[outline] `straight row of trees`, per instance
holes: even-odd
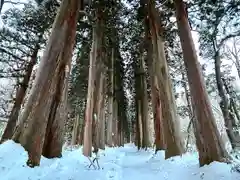
[[[98,148],[104,149],[105,145],[112,146],[121,146],[127,142],[134,141],[139,148],[152,147],[150,129],[152,120],[149,116],[152,112],[154,127],[154,135],[156,150],[165,150],[165,159],[185,153],[184,141],[181,132],[178,111],[188,115],[193,128],[201,166],[216,161],[226,162],[231,159],[221,138],[211,106],[201,67],[199,63],[190,28],[196,28],[200,33],[201,52],[205,58],[214,59],[215,79],[211,84],[216,83],[219,96],[221,100],[220,105],[224,120],[228,137],[234,150],[239,147],[240,136],[236,130],[239,120],[237,97],[230,75],[221,71],[221,56],[222,50],[228,40],[238,36],[240,31],[238,24],[234,24],[234,31],[228,29],[230,20],[236,21],[239,11],[237,2],[230,2],[226,6],[222,0],[215,2],[204,0],[199,0],[192,4],[187,4],[181,0],[161,2],[152,0],[127,1],[127,6],[121,1],[97,1],[62,0],[60,4],[54,0],[41,3],[36,7],[32,4],[26,4],[23,9],[11,9],[3,14],[3,21],[14,28],[2,28],[0,36],[1,45],[0,49],[2,65],[6,65],[1,72],[5,78],[7,73],[12,78],[17,80],[17,88],[15,98],[1,142],[11,139],[21,144],[26,150],[29,156],[27,164],[31,167],[38,166],[42,155],[48,158],[61,157],[63,143],[65,142],[64,137],[71,137],[71,144],[83,144],[83,155],[91,156],[93,146],[96,153]],[[179,109],[176,104],[176,88],[179,82],[184,89],[187,105],[185,109]],[[218,34],[220,30],[224,31],[219,38]],[[235,45],[235,55],[239,51]],[[238,70],[238,58],[235,63]],[[201,19],[201,24],[195,16]],[[16,62],[20,65],[15,68]],[[34,66],[37,70],[34,74]],[[176,77],[180,77],[180,82]]]

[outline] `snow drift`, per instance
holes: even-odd
[[[42,157],[40,167],[32,168],[26,167],[27,154],[21,146],[12,141],[8,141],[1,145],[0,146],[0,180],[68,180],[117,180],[164,180],[213,180],[240,180],[240,173],[231,170],[231,165],[215,162],[207,166],[200,168],[199,169],[197,153],[193,154],[188,153],[182,156],[171,158],[167,160],[164,160],[164,151],[160,152],[156,155],[154,155],[154,151],[150,149],[147,151],[138,151],[134,145],[130,144],[125,145],[125,147],[115,148],[108,148],[104,151],[100,151],[100,165],[102,169],[98,170],[90,169],[86,166],[89,165],[88,159],[82,155],[81,148],[70,150],[64,150],[62,158],[48,159]]]

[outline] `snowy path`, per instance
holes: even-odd
[[[42,157],[41,166],[36,168],[28,168],[25,164],[27,158],[27,154],[20,145],[16,144],[11,141],[9,141],[0,146],[0,180],[81,180],[182,180],[229,180],[240,180],[240,173],[235,172],[231,172],[231,166],[221,163],[212,163],[211,165],[200,168],[198,166],[198,158],[196,154],[186,154],[182,157],[176,157],[168,160],[164,160],[163,151],[153,156],[154,152],[152,150],[146,151],[138,151],[133,145],[127,145],[123,148],[108,148],[104,151],[100,152],[100,161],[101,170],[95,170],[86,168],[89,163],[88,159],[81,155],[81,149],[70,151],[65,151],[62,159],[54,159],[50,160]]]

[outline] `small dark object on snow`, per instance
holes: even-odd
[[[98,170],[101,169],[98,161],[99,158],[98,153],[98,149],[94,149],[93,152],[96,156],[95,156],[93,160],[92,161],[90,157],[88,157],[88,158],[91,164],[90,164],[88,168],[91,168],[92,165],[96,171],[97,168]],[[96,160],[97,166],[96,168],[96,165],[94,163]]]

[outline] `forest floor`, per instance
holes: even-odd
[[[240,180],[240,173],[232,170],[232,166],[222,163],[215,162],[207,166],[200,168],[199,169],[197,153],[187,153],[181,157],[175,157],[164,161],[164,152],[160,152],[156,155],[154,155],[154,151],[150,149],[147,151],[137,151],[136,147],[130,144],[125,145],[125,147],[117,148],[108,148],[104,151],[100,151],[100,156],[99,163],[102,169],[96,170],[93,168],[89,169],[88,166],[90,164],[88,159],[82,155],[81,148],[65,150],[62,158],[51,159],[42,158],[40,167],[30,168],[26,166],[27,154],[19,144],[16,144],[12,141],[8,141],[1,145],[0,146],[0,180],[81,180],[182,180]]]

